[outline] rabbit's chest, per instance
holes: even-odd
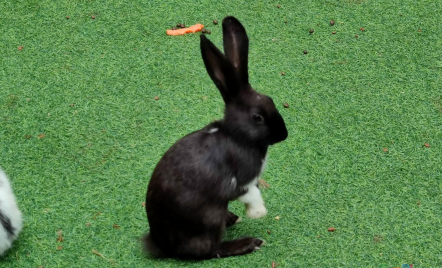
[[[249,187],[245,185],[257,185],[259,177],[260,177],[265,168],[267,159],[267,153],[264,158],[260,159],[259,162],[255,161],[252,161],[252,163],[248,162],[243,165],[242,164],[243,169],[239,169],[237,174],[231,178],[231,184],[235,186],[240,188],[240,191],[242,188],[246,189]]]

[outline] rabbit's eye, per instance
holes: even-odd
[[[264,122],[264,118],[260,115],[255,113],[255,114],[252,115],[252,118],[255,123],[262,123]]]

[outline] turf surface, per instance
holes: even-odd
[[[442,1],[387,1],[350,0],[344,1],[173,1],[91,1],[7,0],[0,3],[0,163],[11,179],[25,222],[20,238],[0,261],[0,267],[269,267],[275,262],[281,267],[373,267],[412,264],[416,267],[442,267],[442,186],[441,182],[442,124],[442,23]],[[221,25],[213,25],[212,19],[220,21],[227,15],[236,15],[245,26],[250,38],[250,81],[256,89],[273,97],[288,126],[289,139],[271,148],[267,169],[263,176],[271,187],[262,191],[269,213],[265,219],[247,220],[242,204],[232,203],[231,209],[245,219],[226,233],[227,240],[248,234],[267,241],[260,251],[246,256],[200,262],[151,259],[143,255],[138,238],[149,230],[142,203],[151,172],[162,154],[179,138],[222,116],[223,101],[207,74],[200,56],[198,34],[175,37],[166,36],[164,31],[179,22],[187,24],[203,23],[213,33],[208,37],[218,45],[222,44]],[[336,232],[327,232],[328,227],[334,227]],[[282,108],[285,101],[290,108]]]

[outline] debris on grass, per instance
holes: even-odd
[[[21,50],[25,47],[23,46],[18,46],[18,51],[23,51]]]
[[[275,217],[275,220],[280,220],[280,216],[279,215]]]
[[[424,146],[428,148],[431,146],[427,143],[424,143]]]
[[[331,26],[334,26],[335,25],[335,21],[333,20],[331,20],[330,23]]]
[[[121,226],[116,224],[113,224],[113,228],[118,230],[119,228],[120,230]]]
[[[329,227],[327,230],[330,232],[335,232],[336,229],[333,227]]]
[[[98,256],[103,258],[106,259],[102,254],[97,251],[93,249],[92,248],[92,253],[93,253]]]
[[[92,249],[91,252],[96,255],[100,257],[109,262],[115,262],[114,260],[108,259],[101,254],[101,253],[94,249]]]
[[[58,238],[57,237],[57,242],[63,242],[64,240],[63,236],[62,235],[62,230],[58,230],[57,232]]]
[[[373,242],[376,243],[380,243],[383,239],[383,237],[379,235],[375,235],[373,238]]]
[[[267,189],[271,187],[270,186],[264,179],[260,179],[259,178],[258,183],[259,188]]]
[[[289,104],[286,102],[283,104],[284,108],[289,108]]]
[[[207,28],[204,28],[200,31],[204,34],[211,34],[211,31],[206,29]]]
[[[388,152],[388,149],[387,148],[383,148],[384,153],[385,152]]]

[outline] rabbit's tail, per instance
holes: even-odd
[[[155,243],[152,239],[151,235],[149,234],[147,234],[142,237],[142,239],[143,247],[144,251],[154,257],[159,258],[166,257],[164,253]]]

